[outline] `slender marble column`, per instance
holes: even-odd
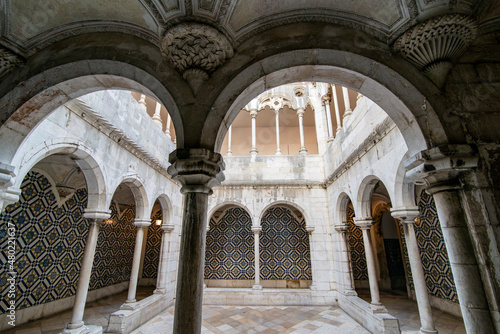
[[[308,234],[310,250],[310,252],[314,257],[315,252],[313,248],[315,244],[313,241],[313,237],[312,235],[315,229],[315,227],[313,226],[306,226],[306,231]],[[317,290],[316,280],[315,279],[316,276],[313,271],[312,276],[312,280],[311,284],[309,288],[312,290]],[[314,269],[311,262],[311,272]]]
[[[173,332],[177,334],[197,334],[201,333],[204,265],[205,254],[208,196],[212,191],[212,187],[219,184],[224,178],[223,172],[224,164],[221,155],[210,150],[198,148],[199,149],[178,149],[170,154],[169,159],[171,165],[167,168],[170,175],[182,185],[180,192],[184,194],[182,224],[182,231],[179,260]]]
[[[300,142],[301,146],[299,150],[299,153],[302,155],[307,155],[307,149],[305,145],[304,132],[303,124],[303,120],[304,112],[305,112],[304,108],[299,108],[297,109],[297,113],[299,120],[299,126]]]
[[[138,103],[145,109],[147,108],[145,99],[146,97],[143,93],[142,95],[141,93],[140,98]]]
[[[282,154],[280,148],[280,142],[279,125],[279,110],[276,110],[275,108],[275,114],[276,132],[276,142],[277,144],[276,155],[280,155]]]
[[[228,143],[227,156],[232,156],[232,126],[230,126],[228,130]]]
[[[355,224],[361,228],[363,234],[363,238],[368,271],[370,291],[371,295],[371,304],[376,307],[380,307],[381,306],[378,282],[372,245],[370,233],[370,229],[374,222],[372,218],[364,218],[356,219],[355,217]]]
[[[161,111],[161,104],[158,102],[156,102],[155,112],[153,116],[152,117],[153,121],[161,128],[163,127],[160,111]]]
[[[171,134],[170,130],[171,122],[171,117],[169,113],[167,116],[166,128],[165,133],[168,137],[170,140],[171,138]]]
[[[444,240],[447,248],[450,265],[455,279],[455,285],[465,326],[467,333],[496,333],[496,328],[485,288],[488,277],[483,277],[478,264],[481,263],[481,257],[476,258],[476,252],[468,225],[476,223],[472,221],[468,222],[464,210],[471,210],[462,204],[463,187],[467,187],[470,180],[466,177],[477,167],[479,161],[476,148],[468,145],[443,145],[420,152],[406,161],[407,177],[416,182],[425,183],[427,192],[433,195]]]
[[[342,87],[343,96],[344,100],[345,110],[343,117],[343,121],[345,124],[345,122],[349,117],[352,113],[352,109],[351,109],[349,97],[348,90],[346,87]]]
[[[260,226],[252,226],[252,230],[254,233],[254,245],[255,267],[255,282],[253,286],[254,291],[255,290],[260,290],[262,289],[262,285],[260,283],[260,251],[259,238],[262,227]]]
[[[168,264],[170,256],[169,252],[170,250],[169,244],[170,244],[171,233],[174,229],[174,225],[168,224],[162,224],[161,226],[162,232],[163,230],[160,249],[160,257],[159,261],[157,282],[156,289],[153,293],[163,293],[166,291],[167,285]]]
[[[252,133],[252,146],[250,152],[251,155],[257,155],[258,153],[258,151],[256,145],[256,117],[258,112],[256,109],[252,109],[250,112],[251,119]]]
[[[333,141],[334,138],[333,135],[332,121],[331,117],[330,104],[331,98],[329,94],[327,94],[322,96],[322,102],[325,109],[325,111],[327,118],[328,142]]]
[[[99,232],[99,228],[103,220],[110,218],[110,211],[88,211],[86,210],[83,217],[88,219],[90,223],[88,235],[79,276],[78,284],[71,318],[70,322],[63,331],[63,333],[83,333],[88,329],[84,325],[83,318],[91,274],[98,237]]]
[[[341,266],[341,277],[339,282],[342,282],[342,294],[349,296],[356,296],[357,294],[355,291],[354,280],[349,258],[348,235],[348,231],[349,227],[347,223],[344,224],[335,226],[335,230],[340,233],[338,233],[340,237],[340,245],[341,260],[340,258]]]
[[[437,333],[434,324],[428,291],[425,281],[425,277],[420,255],[414,228],[415,219],[420,215],[417,207],[412,207],[395,208],[390,211],[393,217],[400,220],[403,224],[409,259],[415,290],[421,325],[420,333]]]
[[[151,224],[151,219],[135,219],[134,224],[137,228],[135,245],[131,272],[129,285],[128,294],[126,302],[122,305],[121,309],[133,309],[136,301],[136,293],[140,263],[142,252],[142,247],[144,236],[144,229]]]
[[[339,109],[338,98],[335,85],[332,84],[332,91],[334,103],[335,113],[337,126],[336,133],[338,133],[341,129],[341,122]]]
[[[426,188],[429,193],[433,194],[443,235],[448,252],[450,263],[455,280],[456,288],[463,318],[467,333],[495,333],[495,328],[491,316],[480,272],[475,256],[475,250],[470,237],[464,212],[462,208],[459,194],[460,186],[458,183],[450,182],[447,184],[441,184]]]

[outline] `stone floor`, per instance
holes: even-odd
[[[264,333],[268,334],[275,333],[344,333],[355,334],[368,332],[345,313],[337,307],[259,307],[237,306],[204,306],[203,311],[203,325],[202,334]],[[382,293],[381,298],[389,313],[398,318],[402,332],[409,334],[417,333],[419,329],[419,317],[416,303],[397,293]],[[87,304],[84,320],[89,325],[107,326],[109,315],[118,309],[125,300],[128,292],[124,292]],[[3,333],[6,334],[51,334],[60,333],[70,319],[71,311],[67,311],[39,320],[30,322]],[[131,333],[140,334],[171,333],[173,324],[173,306]],[[434,309],[433,314],[439,334],[466,334],[462,320]],[[139,287],[137,294],[138,301],[152,294],[153,288]],[[369,290],[363,290],[358,292],[361,298],[369,299]]]

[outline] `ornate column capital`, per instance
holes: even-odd
[[[451,14],[432,18],[414,26],[401,35],[394,44],[394,50],[398,52],[406,59],[412,63],[428,76],[437,86],[442,87],[448,73],[452,67],[452,61],[463,53],[474,40],[478,32],[478,23],[473,19],[461,14]]]
[[[391,214],[393,218],[398,219],[403,223],[407,223],[410,224],[415,223],[415,219],[420,215],[418,208],[418,207],[411,206],[413,207],[399,207],[391,209]]]
[[[251,228],[254,233],[254,234],[258,234],[262,231],[262,227],[260,226],[252,226]]]
[[[374,221],[372,217],[366,217],[364,218],[354,218],[355,224],[357,226],[363,230],[369,230],[374,223]]]
[[[299,118],[302,117],[303,117],[304,113],[305,113],[305,109],[303,108],[298,108],[297,111],[296,111]]]
[[[204,148],[196,148],[194,149],[178,149],[170,153],[169,160],[171,164],[168,168],[168,173],[177,181],[182,185],[181,193],[194,192],[198,192],[212,194],[212,187],[220,184],[224,179],[223,171],[226,167],[220,154]]]
[[[138,228],[143,228],[147,227],[151,225],[151,220],[149,219],[139,218],[135,218],[137,219],[134,219],[133,225],[137,227]]]
[[[249,112],[251,117],[253,118],[257,118],[256,117],[258,113],[258,110],[256,109],[251,109]]]
[[[414,156],[404,162],[407,177],[416,184],[428,185],[426,189],[430,194],[450,189],[457,189],[461,188],[458,178],[461,173],[469,171],[477,167],[478,163],[477,149],[469,145],[442,145],[418,153]]]

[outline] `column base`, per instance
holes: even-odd
[[[69,329],[71,328],[66,328],[60,333],[63,334],[102,334],[104,329],[100,326],[90,325],[82,325],[77,328]]]
[[[125,303],[120,306],[120,310],[134,310],[138,307],[138,303],[134,300],[132,301],[128,301],[128,299]]]
[[[334,139],[334,137],[329,137],[327,140],[327,142],[332,142]]]
[[[253,148],[250,152],[251,157],[252,156],[254,156],[258,155],[258,153],[257,149],[254,150]]]
[[[281,150],[277,150],[275,154],[276,155],[282,155],[282,154]]]
[[[347,290],[342,293],[346,296],[358,296],[355,290]]]
[[[254,284],[252,288],[252,290],[261,290],[263,289],[262,285],[258,284]]]
[[[164,294],[166,293],[166,289],[165,288],[161,288],[159,289],[155,289],[153,292],[153,294]]]
[[[436,330],[426,330],[422,328],[420,328],[419,333],[422,334],[436,334],[439,332]]]
[[[381,304],[370,304],[370,309],[371,309],[373,313],[388,313],[388,310]]]
[[[307,149],[305,147],[301,147],[299,150],[299,154],[302,155],[307,155],[308,153]]]

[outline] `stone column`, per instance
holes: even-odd
[[[391,210],[392,217],[402,221],[407,246],[408,254],[415,290],[421,324],[420,333],[437,333],[434,324],[427,286],[426,285],[424,272],[414,229],[415,220],[419,215],[418,207],[404,207],[400,208],[395,208]]]
[[[344,98],[345,110],[343,117],[344,124],[352,113],[352,110],[350,104],[348,89],[346,87],[342,87],[343,97]]]
[[[89,328],[84,325],[83,318],[91,274],[98,237],[99,232],[99,228],[103,220],[110,218],[110,211],[98,211],[86,210],[84,214],[84,218],[88,219],[90,224],[87,239],[80,270],[77,289],[70,323],[66,327],[62,332],[68,334],[85,333],[89,332]]]
[[[299,150],[299,153],[302,155],[307,155],[307,150],[305,144],[304,134],[303,121],[304,112],[305,112],[304,108],[299,108],[297,109],[297,113],[299,120],[299,128],[300,142],[301,146]]]
[[[443,145],[419,153],[405,162],[408,178],[416,182],[424,182],[427,186],[426,191],[433,195],[452,271],[455,278],[455,284],[466,331],[470,333],[496,333],[495,324],[492,318],[485,288],[484,278],[481,274],[476,255],[476,250],[471,239],[465,213],[462,205],[461,196],[463,176],[471,170],[477,167],[478,161],[476,149],[467,145]]]
[[[260,232],[262,231],[262,227],[260,226],[252,226],[252,230],[254,233],[254,245],[255,267],[255,282],[253,286],[254,291],[255,290],[260,290],[262,289],[262,285],[260,283],[260,247],[259,240]]]
[[[146,96],[143,94],[141,94],[140,97],[139,102],[138,102],[145,111],[147,111],[147,107],[145,99],[146,99]]]
[[[212,193],[212,187],[218,185],[224,178],[223,172],[224,164],[221,155],[212,151],[201,149],[178,149],[170,154],[169,159],[171,164],[168,169],[173,178],[181,184],[181,192],[184,196],[182,222],[182,231],[179,260],[173,333],[192,334],[197,334],[201,333],[203,287],[208,199],[208,195]]]
[[[170,256],[170,248],[169,246],[171,233],[174,229],[174,225],[168,224],[162,224],[161,226],[162,232],[163,230],[160,249],[160,256],[158,268],[157,282],[156,287],[154,293],[165,293],[167,286],[168,264]]]
[[[347,222],[344,224],[335,226],[335,229],[340,237],[340,249],[341,257],[339,260],[341,264],[341,268],[339,283],[342,282],[342,288],[341,292],[345,295],[350,296],[356,296],[357,294],[355,291],[353,273],[351,269],[349,253],[348,240],[348,231],[349,227]]]
[[[167,116],[166,128],[165,133],[168,137],[170,140],[171,138],[170,126],[171,124],[171,117],[169,113]]]
[[[279,125],[279,110],[274,109],[275,114],[276,132],[276,142],[277,144],[276,155],[280,155],[282,154],[280,148],[280,142]]]
[[[230,126],[228,130],[228,143],[227,156],[232,156],[232,148],[231,150],[232,142],[232,126]],[[252,135],[253,137],[253,133],[252,131]],[[253,128],[252,129],[253,131]]]
[[[156,102],[155,112],[153,116],[152,117],[153,121],[161,128],[162,128],[162,121],[160,112],[161,110],[161,104],[158,102]]]
[[[315,227],[313,226],[306,226],[306,231],[308,234],[310,248],[311,258],[311,264],[312,280],[311,284],[309,288],[312,290],[317,290],[317,287],[315,277],[313,270],[313,266],[312,259],[315,253],[315,252],[313,249],[313,244],[314,246],[312,235],[313,231],[314,233]]]
[[[254,156],[258,154],[258,151],[256,145],[256,118],[258,111],[255,109],[251,109],[253,110],[250,110],[251,121],[252,133],[252,146],[250,152],[250,154]]]
[[[137,287],[139,270],[142,252],[142,246],[144,238],[144,229],[151,224],[151,219],[137,219],[137,217],[134,221],[134,226],[137,226],[136,237],[132,266],[129,285],[128,294],[126,302],[122,305],[121,309],[134,309],[136,301],[136,291]]]
[[[335,113],[337,126],[336,133],[338,133],[341,129],[341,121],[340,117],[338,99],[335,85],[332,84],[332,91],[334,103]]]
[[[325,109],[325,111],[327,118],[327,124],[328,142],[333,141],[334,138],[333,135],[332,121],[331,117],[330,106],[331,96],[328,94],[322,96],[322,102]]]
[[[379,309],[383,308],[380,299],[379,289],[376,269],[370,233],[370,229],[374,222],[371,217],[368,218],[361,218],[359,219],[355,218],[355,224],[362,229],[363,237],[368,273],[371,298],[371,302],[373,309]]]

